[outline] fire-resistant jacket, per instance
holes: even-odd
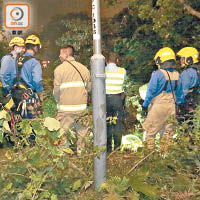
[[[85,110],[87,106],[87,100],[88,90],[89,92],[91,87],[90,82],[90,73],[86,67],[80,63],[76,61],[73,57],[69,57],[67,60],[73,64],[77,69],[77,70],[69,63],[65,61],[55,69],[54,74],[54,91],[53,89],[54,96],[58,104],[57,105],[58,112],[80,112]],[[78,70],[80,74],[76,71]],[[84,83],[82,80],[83,77]]]
[[[106,75],[106,94],[119,94],[123,92],[123,86],[126,76],[126,70],[124,68],[118,67],[117,66],[115,63],[109,63],[106,67],[105,71]]]

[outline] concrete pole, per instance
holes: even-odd
[[[101,36],[100,13],[100,4],[99,0],[92,0],[92,18],[93,32],[93,36],[94,54],[91,59],[92,86],[92,93],[93,115],[93,123],[94,129],[93,127],[94,139],[94,148],[100,150],[105,149],[98,154],[99,155],[94,157],[94,183],[95,189],[99,188],[102,182],[106,181],[106,148],[107,140],[106,117],[106,105],[105,82],[105,59],[101,52]]]

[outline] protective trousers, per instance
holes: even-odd
[[[121,143],[122,135],[124,130],[123,119],[123,100],[121,96],[121,92],[120,94],[114,94],[106,95],[107,111],[107,119],[112,118],[113,118],[113,121],[107,120],[107,152],[111,152],[112,150],[112,139],[114,139],[114,149],[120,147]],[[115,117],[117,117],[116,119],[115,121]]]
[[[154,99],[151,106],[149,107],[149,111],[146,119],[142,126],[146,132],[146,142],[148,146],[150,149],[154,147],[155,143],[155,137],[158,132],[159,132],[161,137],[163,137],[163,139],[169,140],[171,137],[170,132],[172,132],[172,125],[167,123],[167,119],[171,116],[175,116],[175,105],[173,97],[171,93],[162,92],[161,94],[154,98]]]
[[[58,113],[56,117],[56,119],[60,121],[61,128],[66,129],[74,129],[77,135],[77,150],[83,150],[87,141],[87,134],[88,128],[83,126],[80,122],[79,122],[74,119],[82,113],[76,113],[64,112],[62,113]]]

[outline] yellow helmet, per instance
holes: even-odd
[[[163,47],[165,48],[161,48],[156,54],[154,58],[155,61],[158,66],[166,61],[171,60],[176,60],[175,54],[173,50],[172,49],[168,47]]]
[[[190,47],[185,47],[181,49],[177,54],[178,56],[183,57],[184,57],[185,61],[185,65],[190,65],[196,63],[200,62],[199,61],[199,53],[196,48]]]
[[[12,47],[15,45],[20,46],[24,46],[24,39],[20,37],[15,37],[10,41],[9,46]]]
[[[29,44],[39,45],[41,49],[41,45],[40,40],[37,36],[33,35],[31,35],[27,37],[25,43],[26,44],[30,43]]]

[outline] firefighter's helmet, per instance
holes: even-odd
[[[16,45],[19,46],[24,46],[24,39],[20,37],[15,37],[10,41],[9,46],[12,47]]]
[[[25,43],[26,44],[28,44],[39,45],[40,49],[41,47],[40,39],[36,36],[34,35],[31,35],[27,37]]]
[[[199,53],[196,48],[192,47],[185,47],[181,49],[177,54],[177,56],[183,57],[185,62],[186,63],[182,65],[191,65],[199,62]]]
[[[154,58],[155,61],[158,66],[161,66],[159,65],[169,60],[176,60],[175,54],[173,50],[172,49],[168,47],[163,47],[165,48],[161,48],[156,54]]]

